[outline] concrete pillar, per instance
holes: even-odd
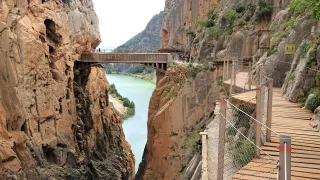
[[[217,180],[223,180],[224,168],[224,163],[225,145],[225,139],[226,123],[226,119],[227,115],[226,112],[227,108],[227,104],[226,100],[221,100],[220,103],[220,109],[219,128],[219,135],[218,154],[218,159],[216,168],[217,167],[218,167],[217,172]]]
[[[201,179],[204,180],[208,180],[208,160],[207,155],[208,157],[207,150],[207,142],[208,132],[201,132],[200,134],[202,137],[202,174]]]

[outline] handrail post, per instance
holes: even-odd
[[[262,87],[258,86],[256,92],[256,118],[260,123],[262,118],[261,113],[261,88]],[[261,124],[257,122],[256,123],[256,143],[257,147],[261,148]],[[256,157],[260,158],[260,151],[258,148],[256,151]]]
[[[206,180],[208,180],[208,166],[207,149],[207,142],[208,132],[201,132],[200,134],[202,137],[202,170],[201,179]]]
[[[273,80],[270,80],[269,83],[268,92],[268,96],[267,113],[267,119],[266,126],[268,127],[266,131],[266,140],[267,142],[271,142],[271,130],[270,132],[272,121],[272,114],[273,98]]]
[[[279,148],[280,156],[280,170],[279,175],[280,175],[279,179],[282,180],[291,180],[291,153],[292,149],[291,144],[291,137],[289,136],[284,135],[280,135],[280,144]]]
[[[250,92],[252,89],[252,64],[253,63],[249,62],[248,73],[248,88]]]
[[[226,72],[227,70],[226,79],[227,81],[229,78],[229,60],[226,61],[227,67],[227,68]]]
[[[227,80],[226,79],[226,70],[225,72],[226,68],[225,65],[226,67],[226,61],[224,59],[223,64],[223,81]]]
[[[224,163],[225,145],[225,140],[226,122],[226,116],[227,104],[226,100],[221,100],[220,103],[220,109],[219,128],[219,137],[218,154],[217,169],[217,180],[221,180],[223,179],[224,169]]]
[[[233,76],[234,80],[234,87],[235,85],[234,89],[235,91],[236,83],[236,78],[238,71],[238,64],[239,66],[238,58],[236,59],[235,59],[234,63],[235,61],[234,66],[234,78]]]
[[[234,75],[235,71],[234,73],[235,67],[234,69],[235,65],[235,62],[233,61],[231,66],[233,67],[231,67],[232,71],[231,77],[230,90],[230,97],[233,93],[233,87]]]

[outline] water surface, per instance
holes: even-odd
[[[148,111],[149,101],[153,91],[155,89],[155,85],[147,81],[132,77],[123,75],[113,74],[107,74],[107,78],[109,83],[115,85],[118,91],[122,96],[127,98],[135,103],[135,111],[136,111],[134,116],[124,121],[123,126],[124,132],[127,140],[131,146],[131,148],[135,156],[136,163],[135,166],[137,172],[138,166],[141,161],[144,149],[147,139],[147,129]]]

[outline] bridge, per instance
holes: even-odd
[[[174,56],[169,53],[92,53],[88,54],[82,54],[80,60],[79,59],[80,62],[91,63],[124,63],[137,64],[141,64],[161,71],[164,72],[167,70],[168,64],[169,63],[173,62],[173,57]]]

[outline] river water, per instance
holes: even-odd
[[[136,163],[135,166],[137,171],[142,158],[143,153],[145,145],[147,141],[147,129],[148,111],[149,101],[153,91],[155,89],[155,85],[147,81],[132,77],[123,75],[113,74],[107,74],[107,77],[109,84],[115,84],[118,91],[122,96],[127,98],[135,103],[135,115],[128,119],[123,122],[123,127],[126,139],[129,143],[134,154]]]

